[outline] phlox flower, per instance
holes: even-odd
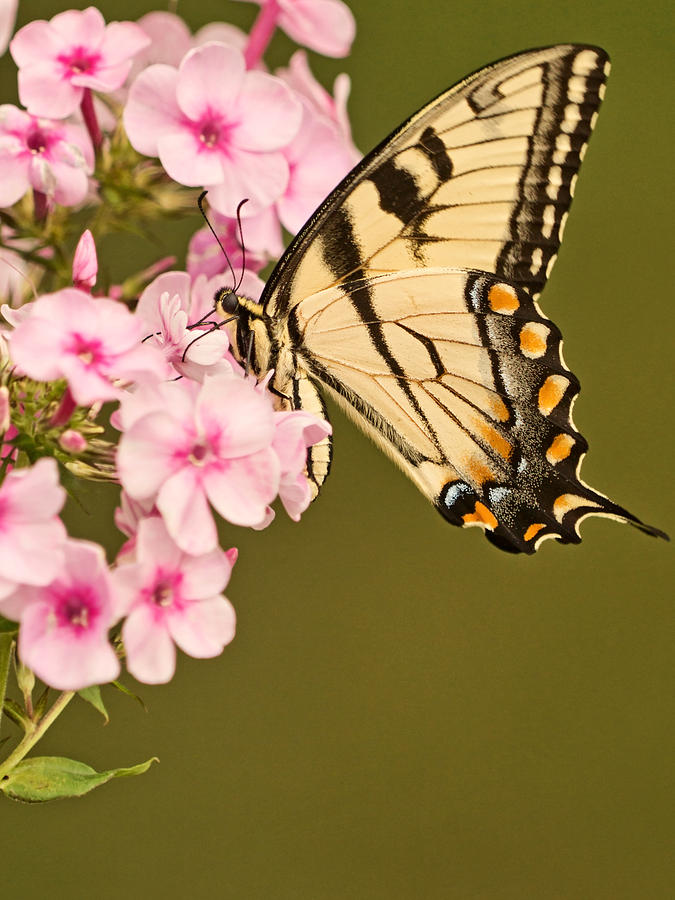
[[[121,613],[126,616],[122,629],[127,669],[139,681],[153,684],[167,682],[174,676],[176,661],[175,644],[191,657],[204,658],[218,656],[235,635],[235,613],[231,604],[222,594],[229,579],[232,565],[228,555],[219,549],[197,556],[186,556],[170,537],[161,519],[151,518],[140,521],[134,562],[121,564],[112,575]]]
[[[144,290],[139,299],[136,314],[142,321],[148,337],[145,342],[160,349],[175,373],[202,381],[205,374],[220,371],[231,372],[233,360],[229,353],[229,339],[224,329],[212,331],[211,320],[215,323],[222,320],[215,314],[199,327],[188,330],[188,326],[199,321],[213,309],[213,296],[218,287],[222,286],[222,278],[210,284],[202,276],[193,294],[191,279],[189,273],[176,271],[161,274]]]
[[[0,487],[0,612],[11,617],[11,611],[4,601],[20,585],[45,585],[53,579],[63,561],[66,531],[58,515],[65,500],[65,492],[59,482],[57,464],[53,458],[42,458],[30,467],[10,470]]]
[[[330,120],[338,128],[351,159],[352,167],[361,159],[362,155],[353,142],[347,107],[347,103],[351,89],[351,81],[348,74],[340,73],[333,83],[333,96],[316,80],[309,66],[306,51],[298,50],[291,57],[287,68],[277,70],[276,74],[280,77],[297,93],[307,100],[314,111]]]
[[[51,294],[44,295],[21,309],[25,313],[10,336],[10,354],[13,361],[24,374],[39,381],[51,381],[65,377],[76,404],[83,405],[119,398],[121,391],[117,383],[167,377],[167,367],[162,355],[154,348],[141,344],[144,335],[142,322],[119,303],[107,298],[95,298],[76,288],[66,288]]]
[[[300,103],[285,84],[273,76],[257,71],[247,72],[242,54],[236,48],[217,43],[208,43],[189,52],[178,69],[164,65],[150,66],[141,73],[132,85],[124,112],[124,122],[130,142],[139,153],[158,157],[167,172],[176,182],[190,186],[209,186],[209,201],[221,213],[233,217],[241,199],[250,199],[244,210],[250,214],[265,208],[283,193],[288,180],[288,165],[280,150],[296,135],[301,117]]]
[[[31,22],[19,30],[10,43],[10,51],[19,69],[18,78],[19,96],[22,103],[32,114],[60,119],[70,115],[82,101],[85,89],[107,93],[115,90],[121,86],[129,73],[134,55],[150,44],[150,38],[133,22],[114,22],[107,25],[101,13],[94,6],[83,10],[70,10],[58,14],[49,21],[39,20]]]
[[[46,195],[59,205],[74,206],[84,201],[88,188],[88,177],[93,172],[94,158],[92,145],[86,130],[80,125],[38,118],[10,104],[3,104],[0,108],[0,206],[10,207],[31,188]]]
[[[331,434],[332,430],[329,423],[303,410],[275,413],[275,436],[272,445],[279,458],[281,469],[279,495],[283,505],[290,518],[297,522],[311,502],[312,494],[310,484],[305,474],[308,448]]]
[[[87,686],[106,683],[116,678],[120,669],[116,655],[108,641],[108,631],[119,617],[115,607],[110,577],[103,550],[99,545],[88,541],[70,540],[66,543],[63,565],[49,584],[41,587],[22,586],[12,597],[10,617],[20,621],[18,653],[22,662],[47,684],[59,690],[78,690]]]
[[[209,552],[217,546],[217,534],[209,502],[225,520],[240,525],[255,526],[264,519],[268,505],[277,494],[280,475],[279,460],[271,445],[275,433],[274,412],[269,398],[257,391],[251,380],[237,375],[219,374],[205,377],[202,385],[186,379],[141,389],[123,398],[120,407],[119,423],[123,429],[117,455],[117,467],[122,486],[131,498],[155,503],[172,538],[183,551],[196,555]]]
[[[356,29],[354,17],[348,6],[341,0],[245,0],[245,2],[257,2],[267,9],[271,7],[273,12],[277,17],[276,24],[298,43],[329,57],[343,57],[348,55],[354,38]]]

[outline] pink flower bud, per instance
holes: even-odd
[[[59,444],[65,451],[74,454],[78,454],[84,451],[87,446],[87,441],[81,434],[73,429],[67,429],[59,438]]]
[[[97,277],[98,265],[96,249],[93,237],[88,229],[83,232],[74,253],[72,273],[74,286],[85,290],[90,289],[94,286]]]

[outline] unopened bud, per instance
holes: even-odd
[[[72,273],[74,286],[85,290],[89,290],[94,286],[97,277],[98,265],[96,249],[93,237],[88,229],[83,232],[74,254]]]
[[[66,452],[74,454],[82,453],[87,447],[87,441],[80,433],[72,429],[68,429],[63,432],[59,438],[59,444]]]

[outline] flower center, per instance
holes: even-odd
[[[28,134],[26,140],[26,144],[31,153],[36,154],[42,154],[47,148],[48,142],[48,138],[40,129],[36,129]]]
[[[78,75],[91,72],[95,69],[101,54],[88,52],[84,47],[75,47],[69,54],[59,57],[59,60],[70,75]]]
[[[190,453],[189,458],[192,463],[197,466],[202,466],[204,465],[209,454],[209,448],[203,443],[197,443],[193,445]]]
[[[75,587],[62,595],[55,611],[56,615],[56,622],[62,627],[66,627],[81,633],[92,628],[97,617],[98,610],[90,591],[85,587],[84,589]]]
[[[172,605],[173,601],[173,587],[166,581],[159,581],[156,585],[152,593],[152,601],[158,606],[164,608]]]
[[[79,335],[74,335],[71,348],[71,352],[76,356],[87,366],[101,362],[101,347],[99,341],[85,338]]]
[[[223,142],[226,140],[229,129],[228,125],[223,121],[222,117],[209,111],[201,120],[198,124],[197,133],[200,141],[206,148],[210,149],[218,145],[222,146]]]

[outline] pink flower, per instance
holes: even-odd
[[[121,565],[112,575],[122,614],[127,616],[122,629],[128,671],[139,681],[152,684],[167,682],[174,676],[176,661],[175,644],[191,657],[204,658],[218,656],[235,635],[235,613],[231,604],[222,594],[230,576],[232,566],[227,554],[218,549],[198,556],[188,556],[173,542],[160,518],[144,519],[139,527],[135,562]]]
[[[95,243],[91,233],[87,228],[81,236],[76,248],[73,260],[72,274],[74,286],[86,290],[91,288],[95,285],[98,271],[98,263]]]
[[[31,188],[46,195],[59,205],[76,206],[84,200],[88,187],[88,177],[93,171],[94,158],[92,145],[85,129],[78,125],[37,118],[9,104],[5,104],[0,107],[0,206],[10,207]]]
[[[333,87],[333,96],[315,79],[309,66],[306,51],[298,50],[292,55],[287,69],[278,69],[276,74],[307,101],[315,112],[325,117],[336,125],[342,137],[353,167],[363,156],[353,142],[347,108],[347,103],[351,88],[350,77],[344,72],[336,77]]]
[[[142,322],[119,303],[107,298],[93,298],[77,288],[66,288],[52,294],[44,295],[23,309],[29,312],[18,324],[10,338],[11,358],[24,374],[39,381],[51,381],[64,377],[77,404],[84,405],[119,398],[121,391],[116,382],[129,382],[150,378],[156,379],[166,377],[167,366],[158,350],[141,344],[144,335]]]
[[[307,458],[307,448],[319,442],[332,433],[332,429],[329,423],[305,411],[297,410],[275,414],[276,428],[273,447],[279,458],[281,469],[279,495],[288,515],[295,521],[299,521],[301,513],[305,511],[312,499],[311,486],[305,474]]]
[[[19,69],[18,80],[20,100],[33,115],[61,118],[70,115],[82,101],[85,89],[106,93],[116,90],[124,83],[132,64],[132,57],[150,43],[148,36],[132,22],[113,22],[106,26],[103,16],[96,8],[90,7],[84,10],[70,10],[54,16],[49,22],[41,20],[31,22],[18,31],[10,45],[10,51]]]
[[[352,12],[341,0],[246,0],[246,2],[257,2],[266,8],[273,7],[278,18],[277,23],[294,41],[327,56],[342,57],[348,55],[355,35],[356,26]]]
[[[117,563],[135,560],[137,533],[140,522],[147,518],[160,515],[152,501],[137,501],[130,498],[126,492],[121,490],[120,506],[115,509],[114,516],[115,526],[129,538],[122,546],[118,552],[116,560]]]
[[[137,151],[149,156],[158,156],[168,174],[176,181],[189,186],[206,185],[210,190],[209,201],[224,215],[234,216],[239,202],[248,197],[247,211],[251,214],[269,205],[284,191],[288,178],[288,166],[280,151],[297,133],[301,116],[300,104],[282,81],[262,72],[246,72],[242,54],[234,48],[210,42],[189,52],[178,69],[163,65],[151,66],[140,74],[132,86],[124,113],[124,123],[131,143]]]
[[[20,619],[18,650],[20,660],[47,684],[59,690],[77,690],[91,685],[109,682],[117,677],[120,667],[116,656],[108,641],[108,631],[118,618],[113,601],[110,577],[103,550],[99,545],[85,541],[70,540],[66,543],[64,564],[51,583],[43,587],[22,587],[12,597],[12,617]]]
[[[59,483],[57,464],[53,458],[42,458],[29,468],[14,469],[8,473],[0,487],[0,611],[11,617],[11,613],[3,601],[19,585],[45,585],[54,578],[63,561],[66,531],[58,516],[65,499],[65,492]]]
[[[141,294],[135,314],[141,319],[148,338],[145,343],[160,349],[175,373],[201,381],[205,374],[220,371],[231,372],[233,360],[229,354],[229,339],[224,329],[212,330],[212,321],[215,325],[223,320],[214,313],[200,328],[187,329],[190,324],[198,322],[213,310],[213,297],[223,279],[213,283],[207,291],[207,305],[203,308],[203,291],[191,295],[191,278],[186,272],[168,272],[159,276]]]
[[[0,0],[0,56],[4,55],[14,28],[18,5],[18,0]]]
[[[209,503],[227,520],[234,524],[252,526],[263,520],[267,506],[278,492],[280,469],[277,455],[271,447],[275,429],[273,408],[269,399],[258,392],[250,380],[233,375],[205,376],[203,386],[185,379],[140,390],[122,400],[119,420],[123,430],[117,456],[117,466],[122,485],[131,498],[155,502],[172,538],[184,552],[196,555],[209,552],[217,546],[217,535]]]

